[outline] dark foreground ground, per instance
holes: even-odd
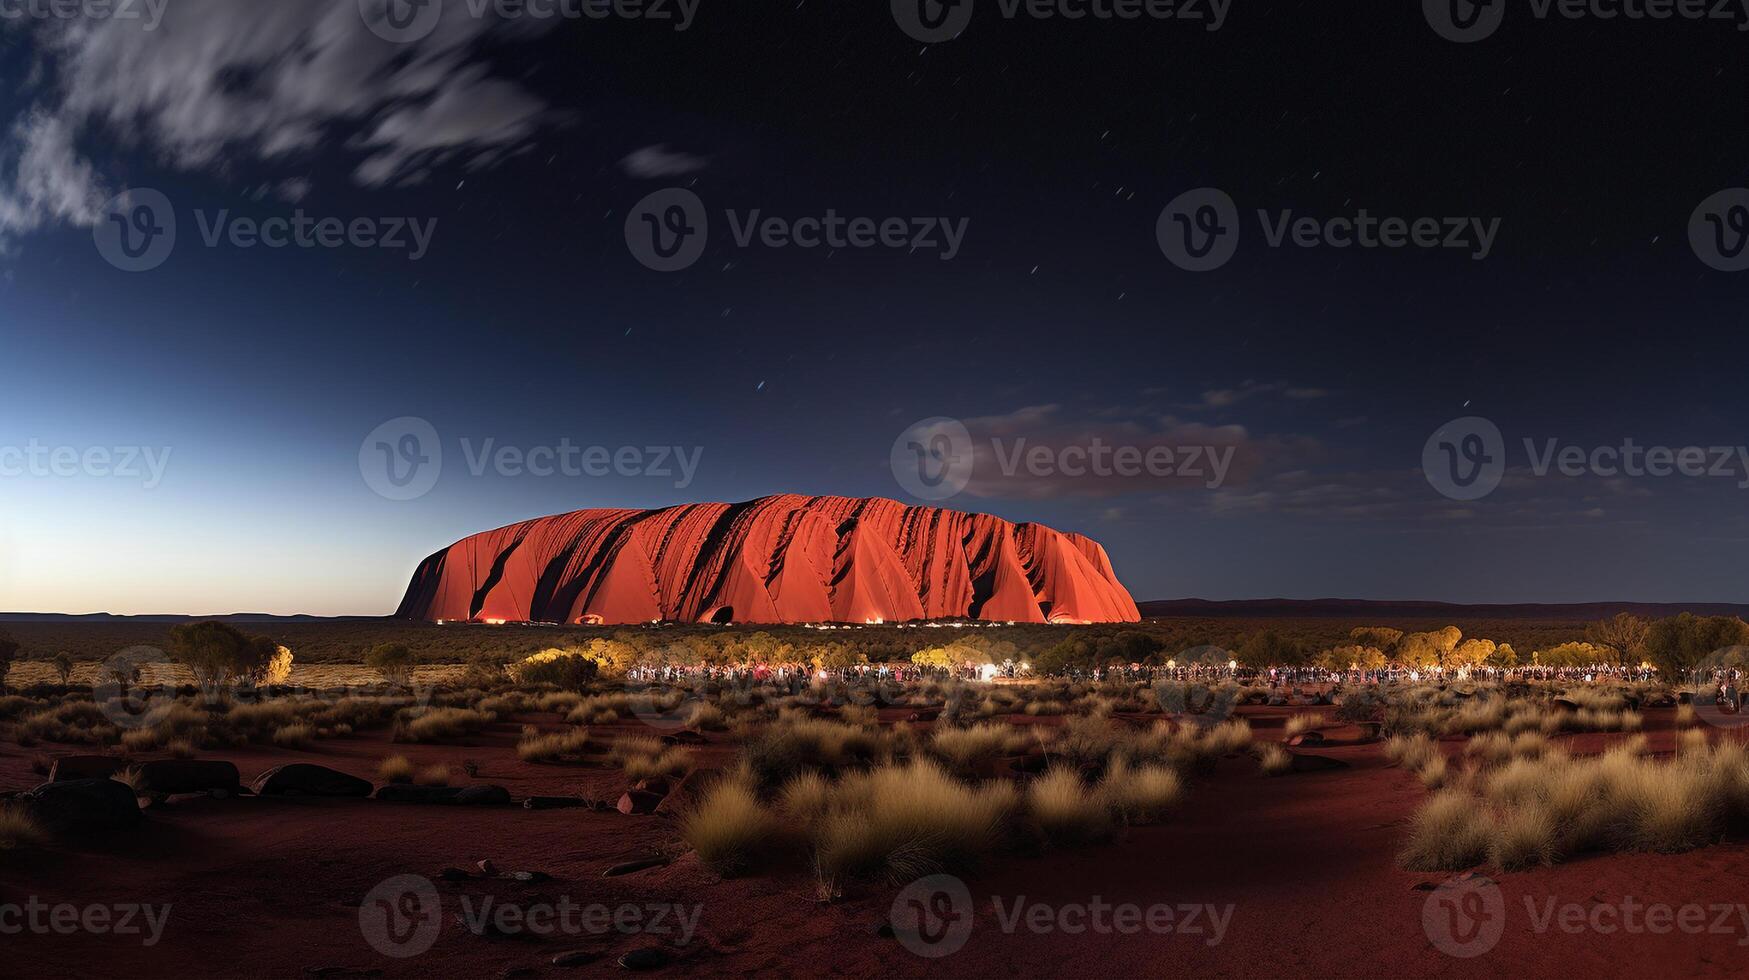
[[[1113,844],[1038,856],[1002,856],[967,881],[972,909],[962,949],[943,955],[953,936],[917,955],[886,930],[896,887],[849,885],[839,900],[822,904],[814,877],[804,873],[723,881],[688,855],[637,873],[604,879],[603,871],[622,862],[675,855],[677,815],[409,806],[365,801],[200,798],[156,808],[138,832],[1,859],[0,905],[168,906],[160,939],[85,931],[0,933],[7,975],[115,977],[571,976],[624,972],[618,957],[652,945],[665,951],[663,975],[753,974],[851,976],[1672,976],[1740,974],[1749,954],[1749,847],[1736,838],[1686,855],[1609,855],[1497,878],[1501,913],[1476,905],[1473,919],[1429,909],[1431,885],[1450,876],[1401,872],[1392,861],[1409,815],[1425,793],[1411,774],[1386,766],[1377,743],[1318,750],[1351,768],[1263,779],[1249,758],[1231,758],[1193,785],[1183,809],[1161,825],[1135,829]],[[381,734],[332,740],[307,751],[249,749],[203,755],[234,760],[247,779],[282,761],[313,761],[371,779],[382,756],[400,751],[419,763],[477,761],[479,781],[505,785],[515,795],[617,796],[625,781],[615,770],[521,764],[513,753],[518,726],[532,717],[505,720],[467,746],[391,746]],[[368,941],[359,906],[376,907],[377,935],[420,942],[412,924],[390,923],[384,882],[405,874],[433,879],[445,913],[428,951],[405,959],[386,955]],[[636,915],[651,932],[620,931],[600,917],[564,935],[477,936],[459,921],[487,900],[521,909],[601,906],[595,915]],[[1109,932],[1079,911],[1126,905],[1171,907],[1172,931]],[[551,881],[439,880],[443,868],[472,868],[485,859],[500,872],[540,871]],[[24,749],[0,746],[0,791],[37,783]],[[1259,738],[1280,738],[1285,709],[1246,708]],[[1453,939],[1474,943],[1498,917],[1499,939],[1475,959],[1447,955]],[[1653,750],[1671,749],[1671,711],[1646,712]],[[733,751],[718,734],[699,757],[705,766],[721,765]],[[1562,736],[1574,752],[1593,751],[1619,736]],[[554,966],[555,954],[576,951],[579,965]],[[648,733],[634,720],[599,730]],[[1672,919],[1630,913],[1667,905]]]

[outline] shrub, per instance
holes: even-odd
[[[1007,839],[1006,824],[1018,807],[1018,791],[1006,781],[973,788],[954,780],[932,760],[918,760],[908,765],[884,767],[846,776],[836,791],[832,811],[819,823],[817,865],[824,876],[882,877],[895,882],[910,881],[933,872],[974,867]]]
[[[191,670],[201,686],[208,689],[222,688],[241,681],[258,680],[264,676],[280,650],[278,644],[264,636],[247,636],[229,624],[217,620],[176,625],[170,630],[169,653],[171,658]]]
[[[1272,741],[1257,744],[1256,749],[1260,770],[1264,775],[1273,776],[1285,774],[1292,769],[1292,755],[1282,746]]]
[[[483,712],[461,708],[427,708],[421,711],[405,711],[395,733],[395,741],[426,743],[461,738],[478,732],[494,720],[494,716]]]
[[[704,864],[719,874],[728,877],[750,871],[761,858],[775,853],[781,846],[782,828],[773,814],[761,805],[750,783],[733,777],[720,778],[707,790],[696,807],[683,818],[680,835],[699,855]]]
[[[580,755],[586,751],[590,745],[588,728],[580,728],[544,734],[535,729],[526,728],[517,746],[518,758],[528,762],[548,762]]]
[[[304,723],[295,723],[275,730],[272,736],[272,740],[275,745],[288,748],[304,748],[315,738],[315,731],[313,727]]]
[[[1503,870],[1512,871],[1538,865],[1553,864],[1557,851],[1557,829],[1553,818],[1545,807],[1535,803],[1511,809],[1500,817],[1494,828],[1487,850],[1487,861]]]
[[[19,807],[0,805],[0,858],[11,852],[43,846],[48,841],[48,834],[31,816]]]
[[[1111,767],[1099,785],[1098,797],[1129,824],[1144,824],[1157,822],[1179,802],[1183,794],[1183,782],[1176,771],[1162,766],[1146,766],[1134,768],[1121,761]]]
[[[1285,734],[1290,737],[1317,729],[1322,723],[1321,716],[1315,713],[1303,712],[1290,716],[1285,725]]]
[[[1001,756],[1024,751],[1027,743],[1026,735],[1004,723],[988,723],[965,728],[939,728],[933,733],[929,743],[930,752],[960,772],[969,773]],[[1099,725],[1103,728],[1106,724],[1100,720]]]
[[[394,643],[385,643],[372,648],[364,657],[365,666],[378,670],[390,684],[397,686],[406,686],[411,678],[416,659],[411,649],[404,644]]]
[[[414,783],[418,785],[439,787],[449,785],[451,774],[450,767],[446,764],[437,764],[421,768],[414,777]]]
[[[1408,841],[1399,856],[1399,862],[1405,869],[1421,871],[1453,871],[1473,867],[1486,859],[1490,842],[1489,823],[1491,816],[1470,794],[1456,791],[1434,793],[1414,815]]]
[[[689,708],[686,715],[686,723],[688,727],[702,731],[722,731],[728,728],[726,717],[721,709],[714,705],[704,701],[697,701]]]
[[[406,757],[401,755],[394,755],[384,759],[379,765],[377,771],[378,778],[387,783],[407,783],[412,781],[415,771],[413,763]]]
[[[538,653],[509,667],[510,676],[517,682],[525,685],[550,684],[568,691],[583,691],[599,677],[600,665],[582,652],[553,649]]]
[[[1089,792],[1076,771],[1060,767],[1052,769],[1028,786],[1026,796],[1027,810],[1052,844],[1075,846],[1109,838],[1116,829],[1106,803]]]

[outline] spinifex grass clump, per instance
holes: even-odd
[[[1486,862],[1507,870],[1557,862],[1587,851],[1683,852],[1718,841],[1731,820],[1749,818],[1749,754],[1735,742],[1708,745],[1703,737],[1687,741],[1672,761],[1642,757],[1644,739],[1637,737],[1595,758],[1574,758],[1555,750],[1515,756],[1502,764],[1467,776],[1465,787],[1434,794],[1415,816],[1413,828],[1398,861],[1412,870],[1457,870]]]
[[[591,747],[588,728],[574,728],[558,732],[544,733],[532,726],[525,726],[516,748],[518,758],[528,762],[552,762],[579,757]]]

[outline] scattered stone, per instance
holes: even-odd
[[[574,950],[556,954],[551,961],[554,966],[565,967],[583,966],[594,962],[599,959],[599,954],[595,952],[586,950]]]
[[[454,787],[422,786],[407,784],[388,784],[376,790],[374,797],[378,801],[419,804],[449,804],[454,802],[460,790]]]
[[[498,873],[496,866],[489,858],[476,862],[476,866],[482,875],[488,877],[496,876]]]
[[[214,760],[188,760],[174,759],[147,762],[139,766],[140,779],[137,785],[140,793],[148,795],[207,794],[222,791],[232,796],[239,795],[241,788],[240,774],[234,763]]]
[[[1321,731],[1309,731],[1295,735],[1288,739],[1286,745],[1295,746],[1309,745],[1314,746],[1323,745],[1327,740],[1326,736]]]
[[[501,786],[485,784],[463,786],[456,795],[453,802],[459,805],[470,805],[481,806],[509,804],[513,801],[508,790]]]
[[[523,805],[526,809],[533,810],[580,808],[589,806],[587,801],[579,797],[532,797],[525,800]]]
[[[649,858],[617,864],[609,868],[603,873],[603,877],[609,878],[627,875],[655,867],[665,866],[669,863],[665,858]]]
[[[1574,712],[1579,711],[1579,706],[1575,701],[1562,697],[1553,699],[1552,704],[1556,707],[1565,711]]]
[[[708,744],[708,739],[701,733],[689,730],[681,730],[662,737],[663,743],[671,745],[685,745],[692,746]]]
[[[630,815],[641,815],[653,813],[664,797],[657,794],[636,790],[630,790],[620,797],[617,806],[619,812]]]
[[[639,971],[658,969],[670,963],[673,958],[670,952],[660,947],[645,947],[625,953],[618,961],[618,965],[628,970]]]
[[[633,789],[665,796],[671,791],[670,781],[664,777],[657,776],[643,779],[633,785]]]
[[[881,938],[894,938],[895,933],[892,925],[890,921],[882,921],[875,930],[875,934]]]
[[[456,881],[462,881],[473,880],[475,876],[471,873],[465,870],[453,867],[447,867],[440,871],[439,876],[440,880],[455,882]]]
[[[48,776],[49,782],[60,782],[85,779],[106,779],[123,770],[127,764],[126,760],[111,756],[86,755],[63,756],[55,760]]]
[[[54,831],[104,831],[130,828],[139,824],[143,818],[133,790],[119,781],[103,778],[44,783],[20,797],[31,816]]]
[[[252,785],[253,792],[262,796],[281,796],[298,795],[322,797],[368,798],[373,790],[372,784],[366,780],[323,766],[304,763],[293,763],[272,768],[257,778]]]
[[[1292,771],[1297,773],[1326,771],[1352,768],[1349,763],[1329,756],[1304,753],[1290,753],[1292,761]]]
[[[523,883],[538,883],[552,880],[552,876],[546,872],[538,871],[514,871],[499,877]]]

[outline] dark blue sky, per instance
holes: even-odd
[[[1536,476],[1522,443],[1735,447],[1749,442],[1735,371],[1743,357],[1749,277],[1708,268],[1687,240],[1697,204],[1749,181],[1745,35],[1729,24],[1513,20],[1475,45],[1442,40],[1415,7],[1362,15],[1312,3],[1246,3],[1214,33],[1184,23],[1004,21],[987,2],[961,38],[928,46],[905,37],[883,5],[713,4],[685,32],[646,22],[497,23],[453,9],[430,37],[397,46],[370,33],[353,0],[252,7],[172,1],[162,25],[5,23],[0,40],[0,447],[169,447],[161,483],[88,472],[0,474],[0,608],[52,611],[388,613],[419,558],[467,533],[542,514],[593,506],[653,506],[788,491],[907,497],[887,461],[893,441],[915,420],[953,416],[978,440],[1027,438],[1031,444],[1233,445],[1243,472],[1215,490],[1167,481],[1005,477],[985,464],[949,506],[1044,522],[1101,539],[1137,598],[1319,596],[1497,601],[1743,601],[1746,472],[1727,477]],[[1493,250],[1266,248],[1255,211],[1323,217],[1372,214],[1500,219]],[[967,222],[964,248],[949,262],[927,250],[737,247],[724,211],[771,216],[943,217]],[[515,446],[677,446],[702,453],[696,479],[469,474],[461,439]],[[436,221],[428,255],[377,248],[207,247],[202,222],[293,216]],[[1211,185],[1231,195],[1245,227],[1232,262],[1199,275],[1172,266],[1154,238],[1160,210],[1182,192]],[[688,270],[658,274],[633,260],[623,227],[640,198],[668,186],[692,189],[710,210],[710,245]],[[1428,437],[1460,416],[1486,416],[1504,433],[1506,479],[1482,500],[1448,500],[1420,472]],[[436,486],[413,501],[385,500],[360,473],[360,444],[379,423],[410,415],[430,422],[446,456]],[[175,252],[150,272],[118,271],[93,243],[110,196],[130,187],[163,191],[179,221]]]

